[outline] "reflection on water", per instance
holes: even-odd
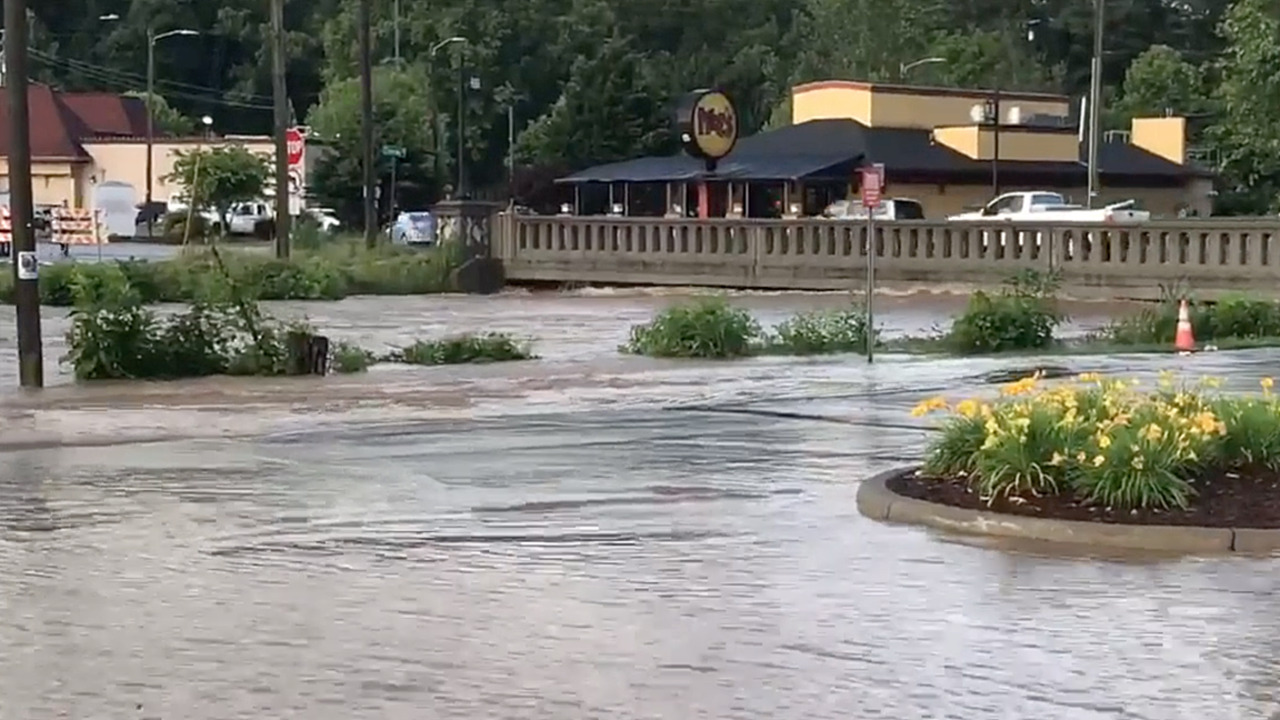
[[[979,375],[1026,361],[886,358],[869,367],[858,358],[764,359],[738,363],[665,363],[617,356],[590,311],[559,301],[510,305],[505,321],[549,340],[541,363],[473,368],[380,370],[365,377],[285,382],[234,381],[55,389],[38,398],[11,395],[4,403],[4,443],[41,434],[62,444],[0,453],[0,675],[0,720],[59,718],[725,718],[1206,719],[1267,718],[1277,707],[1277,563],[1271,559],[1109,556],[952,538],[862,519],[853,503],[858,479],[918,456],[928,430],[906,412],[924,392],[989,392]],[[1164,366],[1231,376],[1234,386],[1251,389],[1279,363],[1270,351],[1200,357],[1080,358],[1081,369],[1122,370],[1149,380]],[[462,327],[483,313],[457,298],[422,304],[420,327]],[[415,335],[407,306],[344,321],[352,333]],[[608,323],[647,314],[649,300],[603,299]],[[164,442],[76,447],[84,438],[143,437]]]

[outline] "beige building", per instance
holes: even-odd
[[[147,177],[146,109],[142,99],[107,93],[61,93],[43,85],[32,85],[29,92],[29,113],[31,122],[32,183],[34,204],[82,208],[111,206],[123,213],[145,201]],[[152,147],[152,198],[160,203],[181,194],[183,188],[168,180],[179,153],[202,147],[239,144],[268,158],[274,157],[274,144],[269,136],[222,136],[179,138],[155,137]],[[8,179],[8,98],[0,93],[0,172],[3,176],[2,194],[7,205]]]
[[[709,174],[701,162],[689,157],[645,158],[588,169],[560,181],[573,187],[577,211],[588,214],[622,207],[627,214],[650,215],[671,214],[710,217],[740,214],[759,217],[819,214],[830,202],[856,196],[858,169],[871,164],[885,165],[885,196],[919,200],[928,218],[941,218],[990,201],[996,194],[1017,190],[1053,190],[1083,204],[1087,198],[1086,143],[1082,142],[1069,97],[1049,94],[906,86],[846,81],[827,81],[800,85],[792,89],[792,125],[744,138]],[[1185,117],[1136,118],[1127,133],[1112,133],[1099,147],[1100,200],[1107,202],[1132,199],[1158,217],[1187,212],[1208,215],[1212,208],[1213,175],[1187,162]]]

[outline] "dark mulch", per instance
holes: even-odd
[[[1024,516],[1123,524],[1156,525],[1191,525],[1209,527],[1280,529],[1280,474],[1263,468],[1237,471],[1214,471],[1191,483],[1198,493],[1187,510],[1117,510],[1089,505],[1071,495],[1001,499],[989,506],[962,481],[936,478],[912,474],[893,479],[888,484],[889,489],[903,496],[969,509],[986,510]]]

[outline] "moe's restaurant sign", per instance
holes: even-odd
[[[729,154],[734,147],[738,138],[738,118],[732,101],[722,92],[711,90],[701,90],[687,95],[678,106],[676,123],[682,145],[689,155],[707,160],[709,167],[714,168],[715,161]]]

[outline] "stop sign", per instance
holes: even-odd
[[[288,165],[292,167],[297,166],[302,164],[304,148],[304,137],[301,131],[297,127],[286,129],[286,136]]]

